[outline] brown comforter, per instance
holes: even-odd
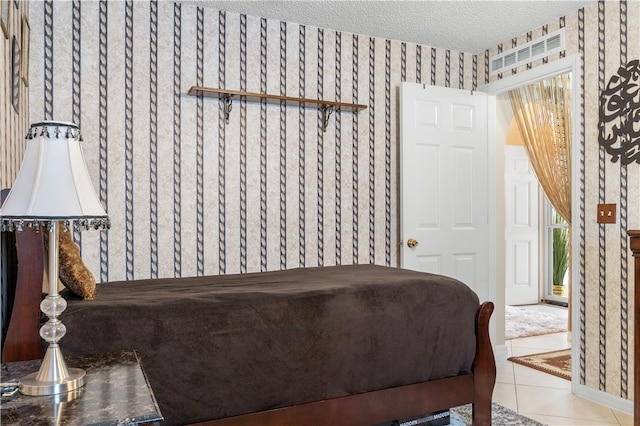
[[[237,275],[114,282],[98,285],[96,301],[71,300],[61,319],[69,331],[60,343],[65,356],[121,350],[137,350],[167,425],[184,424],[453,376],[470,372],[475,352],[475,317],[479,304],[477,296],[463,283],[447,277],[373,265],[350,265]]]

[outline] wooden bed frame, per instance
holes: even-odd
[[[345,425],[374,425],[386,422],[415,418],[431,413],[470,403],[473,405],[473,424],[477,426],[490,426],[492,398],[496,375],[495,361],[489,334],[489,321],[495,305],[491,302],[484,302],[476,314],[476,352],[471,373],[458,376],[358,394],[204,422],[196,425],[225,426],[256,425],[271,426],[298,425],[305,424],[321,426]],[[15,275],[15,296],[2,350],[2,362],[8,362],[42,358],[42,344],[39,336],[40,318],[39,304],[42,296],[42,277],[44,253],[41,234],[27,230],[14,233],[17,258],[17,271]],[[7,263],[7,271],[13,267]]]
[[[476,354],[473,365],[473,372],[469,374],[348,396],[222,419],[199,423],[198,426],[235,426],[258,425],[264,426],[301,425],[327,426],[342,425],[375,425],[390,419],[408,419],[417,418],[426,414],[469,403],[473,404],[473,426],[491,426],[491,416],[492,394],[496,376],[495,360],[489,337],[488,325],[494,306],[492,302],[486,302],[481,305],[476,318]]]

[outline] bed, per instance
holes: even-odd
[[[347,265],[236,275],[113,282],[98,285],[96,299],[89,302],[68,294],[68,309],[60,316],[69,331],[60,343],[65,356],[136,349],[167,425],[377,425],[416,417],[469,403],[473,404],[474,425],[491,425],[491,399],[496,373],[488,326],[493,307],[491,301],[480,304],[474,292],[453,278],[375,265]],[[16,233],[16,274],[15,301],[3,345],[3,362],[41,358],[39,327],[43,256],[41,235],[29,230]]]

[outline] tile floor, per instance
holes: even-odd
[[[497,379],[493,397],[493,401],[528,417],[550,426],[569,425],[598,425],[602,426],[613,425],[633,425],[633,419],[631,415],[577,397],[571,393],[571,383],[564,379],[507,361],[499,361],[497,365]],[[517,356],[563,349],[571,346],[567,333],[558,333],[546,335],[515,339],[506,341],[508,356]]]

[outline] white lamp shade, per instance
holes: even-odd
[[[32,125],[27,136],[28,142],[22,163],[14,184],[0,211],[1,219],[46,220],[107,219],[107,215],[93,187],[84,159],[80,142],[81,138],[78,126],[72,123],[46,121]]]

